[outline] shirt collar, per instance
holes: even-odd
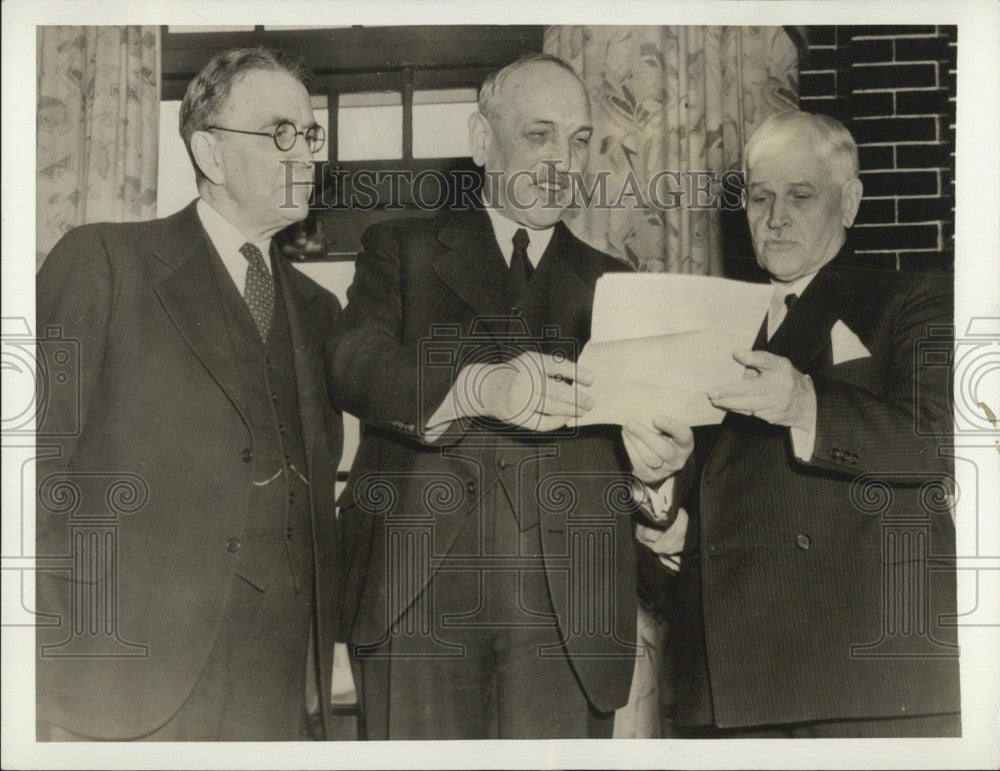
[[[527,249],[528,258],[533,267],[537,267],[554,233],[554,226],[539,230],[528,228],[507,218],[488,205],[485,209],[491,221],[495,237],[506,262],[510,265],[514,248],[512,240],[517,230],[523,228],[527,231],[530,240]]]
[[[783,303],[786,296],[790,294],[794,294],[800,298],[806,288],[816,275],[816,271],[801,277],[789,283],[778,282],[773,280],[771,282],[774,292],[774,297]]]
[[[234,267],[238,267],[237,273],[243,273],[247,263],[239,249],[248,241],[234,226],[219,213],[203,198],[199,198],[196,207],[199,218],[214,247],[222,259],[230,274],[234,274]],[[269,255],[271,243],[271,237],[251,241],[262,253],[267,270],[271,270]],[[242,283],[237,282],[242,291]]]

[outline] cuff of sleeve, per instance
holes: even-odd
[[[808,429],[798,426],[790,426],[790,435],[794,456],[802,462],[809,462],[813,456],[816,437],[816,424],[817,402],[815,391],[810,377],[806,375],[810,394],[809,399],[807,421]]]
[[[454,385],[445,396],[442,402],[428,420],[422,432],[425,440],[429,442],[433,442],[441,438],[452,423],[459,418],[455,406]]]

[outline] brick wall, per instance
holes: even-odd
[[[954,258],[954,186],[956,27],[952,26],[816,26],[808,28],[808,54],[800,71],[800,108],[840,118],[857,139],[865,193],[852,236],[859,251],[874,262],[904,269],[952,270]]]

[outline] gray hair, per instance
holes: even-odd
[[[838,121],[828,116],[800,111],[790,111],[771,115],[759,126],[747,142],[743,156],[743,173],[745,178],[756,157],[766,149],[778,150],[790,134],[800,131],[805,134],[819,159],[830,172],[834,182],[841,185],[859,176],[859,165],[857,145],[849,131]]]
[[[226,104],[233,89],[243,76],[256,70],[286,72],[307,88],[313,75],[301,60],[292,58],[281,52],[261,46],[231,49],[214,56],[188,85],[181,105],[179,117],[179,131],[200,182],[203,176],[191,150],[191,138],[196,131],[203,131],[215,123]]]
[[[480,87],[478,98],[478,111],[486,118],[492,120],[496,114],[496,105],[504,84],[511,74],[527,65],[539,62],[550,63],[566,71],[579,81],[583,87],[582,81],[571,65],[564,60],[556,56],[537,52],[532,52],[522,56],[513,62],[489,74]]]

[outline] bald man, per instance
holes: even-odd
[[[753,349],[734,353],[748,375],[709,391],[713,404],[729,411],[720,429],[696,433],[699,482],[685,507],[692,516],[675,598],[674,640],[678,670],[675,723],[681,735],[696,737],[875,737],[960,735],[958,661],[955,629],[955,531],[947,499],[953,466],[939,439],[951,435],[948,358],[953,304],[947,280],[877,268],[855,259],[848,236],[862,197],[856,142],[842,125],[827,116],[793,112],[771,116],[756,131],[745,148],[746,212],[758,263],[770,274],[775,293]]]
[[[604,272],[628,270],[628,266],[580,242],[561,221],[572,198],[571,174],[585,170],[592,131],[588,95],[572,68],[553,56],[529,55],[488,77],[469,125],[472,158],[487,171],[482,207],[437,218],[374,226],[365,235],[347,310],[327,344],[329,382],[338,405],[363,420],[362,442],[341,505],[349,572],[344,614],[370,739],[573,738],[611,736],[613,711],[627,702],[635,653],[635,556],[631,522],[634,478],[658,484],[684,464],[692,444],[688,429],[663,423],[627,436],[609,425],[574,430],[566,425],[590,407],[590,374],[574,367],[575,356],[588,339],[595,283]]]

